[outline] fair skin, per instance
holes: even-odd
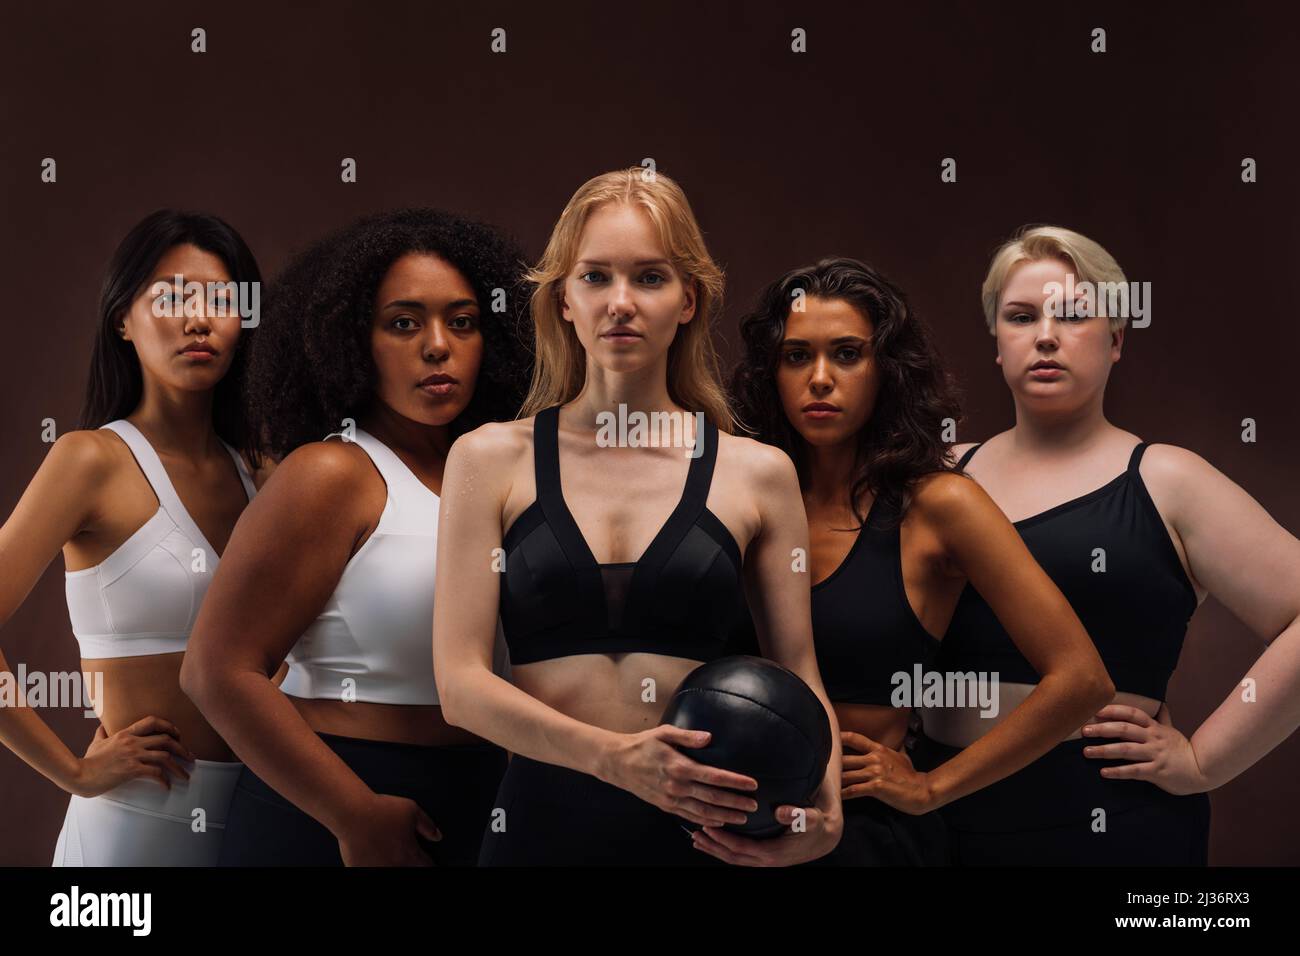
[[[1109,699],[1113,691],[1093,644],[1062,595],[1034,561],[1008,521],[977,484],[948,473],[922,478],[899,530],[905,596],[921,625],[932,635],[943,635],[968,580],[985,596],[1022,652],[1043,669],[1044,680],[995,731],[929,774],[916,771],[902,750],[910,709],[855,703],[836,703],[844,749],[843,800],[872,796],[908,813],[925,813],[1013,773],[1050,749],[1062,735]],[[814,584],[825,579],[844,561],[859,533],[847,491],[851,487],[858,436],[874,414],[881,386],[880,371],[871,351],[874,329],[871,320],[848,301],[813,296],[787,318],[775,380],[785,414],[807,445],[809,475],[803,494],[811,535],[810,560]]]
[[[491,659],[501,583],[490,556],[514,521],[535,500],[533,418],[485,426],[459,439],[449,457],[439,539],[439,572],[434,608],[435,673],[448,719],[529,758],[582,771],[704,827],[693,836],[697,849],[729,862],[748,865],[785,865],[822,856],[837,844],[842,827],[838,795],[839,755],[834,753],[813,807],[803,809],[807,831],[759,841],[722,831],[724,823],[741,823],[758,805],[744,793],[757,787],[754,779],[693,761],[682,751],[706,745],[710,734],[658,724],[678,684],[700,662],[649,652],[577,655],[513,666],[513,685],[491,673]],[[598,563],[634,561],[642,555],[680,498],[688,462],[679,447],[599,447],[596,442],[597,414],[619,408],[683,413],[666,388],[667,350],[679,327],[695,318],[695,289],[669,261],[648,215],[640,209],[613,203],[592,212],[563,285],[562,312],[584,347],[588,366],[583,389],[559,411],[559,441],[563,495]],[[791,550],[808,546],[794,468],[784,455],[758,443],[720,433],[715,470],[706,505],[728,529],[743,553],[746,589],[764,653],[798,674],[822,700],[835,727],[812,652],[807,581],[789,572]],[[642,700],[644,679],[653,678],[658,689],[653,702]],[[780,807],[776,817],[787,826],[795,820],[796,807]],[[611,329],[633,332],[627,340],[610,338]]]
[[[441,839],[435,823],[409,798],[374,793],[316,733],[430,746],[478,743],[478,738],[448,724],[439,706],[378,704],[338,699],[302,699],[281,694],[271,679],[301,635],[321,613],[351,559],[374,531],[387,501],[388,489],[363,448],[333,439],[304,445],[287,455],[238,526],[194,628],[181,677],[182,684],[256,775],[336,835],[345,865],[432,865],[416,838]],[[371,320],[371,349],[378,374],[373,405],[358,417],[358,426],[388,446],[432,493],[441,494],[451,424],[472,398],[483,354],[480,309],[469,281],[444,259],[414,252],[395,261],[380,283]],[[441,373],[456,381],[441,395],[423,383]]]
[[[1212,594],[1269,645],[1243,678],[1255,681],[1255,700],[1243,700],[1243,689],[1236,686],[1189,740],[1173,726],[1161,701],[1121,692],[1073,737],[1086,736],[1118,741],[1085,747],[1087,757],[1130,759],[1130,764],[1099,769],[1107,778],[1145,780],[1176,794],[1203,792],[1222,785],[1244,771],[1290,735],[1300,723],[1300,543],[1277,524],[1251,496],[1193,452],[1157,443],[1146,450],[1139,470],[1199,601]],[[988,440],[971,462],[970,473],[1015,522],[1097,489],[1122,472],[1139,438],[1109,423],[1103,413],[1104,388],[1111,369],[1121,356],[1125,330],[1111,330],[1106,317],[1054,318],[1046,307],[1045,284],[1064,281],[1072,265],[1052,259],[1021,263],[1011,271],[1000,294],[996,324],[997,358],[1016,404],[1016,426]],[[1064,367],[1057,373],[1033,373],[1031,366],[1049,359]],[[1028,685],[1004,685],[1004,694],[1032,692]],[[950,728],[957,737],[974,732],[973,725]],[[955,447],[958,458],[970,445]]]
[[[213,389],[231,366],[241,329],[238,312],[204,308],[201,315],[154,316],[154,297],[170,291],[174,275],[202,283],[231,280],[222,259],[192,245],[177,245],[162,255],[150,279],[116,323],[117,334],[133,345],[141,365],[143,388],[139,404],[127,417],[153,445],[184,506],[217,553],[207,560],[219,558],[248,500],[235,465],[212,425]],[[173,778],[188,779],[185,763],[194,759],[233,761],[229,747],[182,692],[178,680],[181,652],[122,658],[82,659],[82,671],[103,674],[103,699],[93,702],[101,720],[85,756],[77,757],[30,707],[0,708],[0,739],[17,755],[65,791],[85,797],[96,796],[134,778],[149,779],[168,789]],[[127,445],[110,430],[67,431],[56,441],[0,533],[0,622],[9,620],[61,549],[67,572],[94,568],[115,552],[159,510],[159,501]],[[213,353],[202,356],[189,347],[204,343]],[[0,670],[11,670],[0,655]]]

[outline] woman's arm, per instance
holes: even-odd
[[[699,823],[742,822],[755,801],[717,788],[755,789],[757,783],[750,778],[691,761],[672,746],[703,747],[710,734],[663,725],[635,734],[617,733],[568,717],[504,680],[492,672],[492,656],[499,605],[503,509],[511,475],[532,446],[508,425],[489,424],[457,439],[446,463],[440,512],[433,628],[434,668],[444,719],[513,752],[533,759],[581,771],[629,791],[654,805]]]
[[[0,625],[9,620],[66,542],[96,522],[100,491],[113,473],[114,459],[99,435],[77,430],[57,439],[9,518],[0,529]],[[184,778],[189,775],[171,758],[194,759],[180,743],[177,728],[161,718],[148,717],[108,738],[100,727],[84,758],[78,758],[25,702],[14,708],[0,706],[0,742],[66,792],[92,797],[135,777],[151,778],[168,788],[170,774]],[[0,653],[0,670],[15,681],[6,658]]]
[[[1088,757],[1133,759],[1133,764],[1101,769],[1106,777],[1147,780],[1173,793],[1203,792],[1237,777],[1300,727],[1300,541],[1275,522],[1255,499],[1198,455],[1169,445],[1152,445],[1140,465],[1147,484],[1182,543],[1195,583],[1206,589],[1270,645],[1207,720],[1195,731],[1190,742],[1164,720],[1154,721],[1131,709],[1108,707],[1098,715],[1103,722],[1091,724],[1084,733],[1101,738],[1120,737],[1125,742],[1089,747]]]
[[[926,776],[930,796],[922,810],[935,809],[997,781],[1026,766],[1070,735],[1085,718],[1113,699],[1115,689],[1092,642],[1067,600],[1036,562],[1009,520],[976,482],[957,475],[940,475],[919,484],[915,498],[916,516],[936,532],[954,570],[967,578],[988,604],[1020,652],[1041,676],[1036,689],[985,735]]]
[[[796,471],[790,459],[780,450],[748,440],[743,443],[746,472],[752,476],[754,499],[760,527],[747,549],[744,566],[748,601],[762,654],[796,673],[814,691],[828,715],[833,743],[827,768],[812,808],[778,807],[777,820],[788,825],[794,822],[797,808],[807,829],[789,832],[771,840],[756,840],[708,826],[695,840],[706,851],[730,863],[749,865],[788,865],[818,858],[834,849],[842,835],[840,731],[836,715],[823,686],[813,644],[811,617],[811,593],[808,568],[809,532]]]
[[[337,836],[346,863],[431,863],[414,838],[417,827],[432,834],[432,828],[413,802],[375,794],[316,734],[272,680],[290,650],[331,596],[356,546],[382,509],[363,491],[370,480],[382,482],[357,450],[323,441],[297,449],[284,460],[241,516],[210,586],[191,635],[181,672],[181,686],[244,763],[278,792]]]

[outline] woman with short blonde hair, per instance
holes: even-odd
[[[1009,516],[1037,561],[1065,594],[1100,652],[1118,694],[1092,721],[1022,771],[943,809],[956,864],[1205,865],[1208,854],[1209,802],[1205,793],[1238,775],[1293,732],[1300,720],[1300,542],[1273,520],[1253,498],[1196,454],[1171,445],[1151,444],[1110,423],[1103,410],[1105,384],[1123,349],[1127,316],[1102,305],[1101,283],[1127,283],[1116,261],[1099,244],[1066,228],[1025,227],[996,252],[983,289],[984,310],[997,344],[997,360],[1015,402],[1015,425],[981,444],[957,445],[952,452],[970,472]],[[1164,702],[1191,615],[1210,592],[1271,645],[1249,673],[1267,691],[1249,704],[1234,690],[1189,740],[1173,726]],[[997,670],[1002,680],[1003,715],[1034,690],[1040,677],[1015,649],[982,598],[970,589],[963,593],[939,655],[940,670]],[[927,711],[917,764],[937,765],[999,722],[952,709]]]

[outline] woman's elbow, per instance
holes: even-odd
[[[1078,684],[1085,689],[1081,691],[1080,696],[1086,696],[1091,708],[1095,710],[1107,705],[1115,698],[1116,688],[1103,663],[1098,658],[1086,668],[1085,674],[1079,679]]]
[[[201,711],[204,706],[203,702],[207,695],[206,671],[199,659],[198,655],[191,650],[187,650],[182,661],[179,677],[180,689]]]
[[[442,719],[448,724],[455,727],[466,729],[465,718],[462,712],[461,697],[457,692],[461,683],[450,675],[440,672],[435,675],[435,681]]]

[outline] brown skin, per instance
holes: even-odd
[[[151,305],[179,272],[185,281],[230,281],[221,258],[187,244],[168,251],[118,324],[119,334],[134,345],[142,367],[143,391],[140,403],[127,417],[154,446],[184,506],[219,555],[248,500],[233,462],[211,426],[212,391],[229,368],[240,334],[239,315],[155,316]],[[172,777],[188,777],[183,763],[189,759],[233,760],[230,750],[181,690],[178,678],[183,654],[177,653],[125,658],[82,660],[82,671],[103,673],[104,697],[100,724],[84,757],[78,759],[30,708],[0,708],[0,741],[66,792],[95,797],[132,778],[149,778],[168,788]],[[114,552],[158,511],[159,501],[126,444],[110,430],[71,431],[58,438],[0,533],[0,622],[10,619],[61,547],[68,572],[96,566]],[[207,360],[181,354],[186,345],[208,343],[217,353]],[[10,665],[0,656],[0,669]]]
[[[433,745],[477,742],[476,736],[446,724],[441,707],[291,698],[279,692],[270,678],[334,592],[345,567],[373,532],[387,501],[387,487],[364,450],[336,440],[306,444],[286,457],[239,524],[195,627],[181,674],[182,685],[223,733],[250,768],[281,794],[332,831],[347,865],[432,865],[415,838],[440,839],[436,826],[412,800],[372,792],[315,734],[322,732],[369,739]],[[470,404],[484,350],[477,305],[471,284],[452,266],[434,255],[409,253],[395,262],[378,287],[370,343],[378,374],[375,401],[357,425],[390,447],[424,484],[439,495],[450,441],[449,425]],[[449,395],[430,395],[419,384],[434,373],[446,373],[458,381]]]
[[[905,594],[923,627],[935,636],[946,632],[960,594],[969,580],[985,597],[1022,653],[1043,675],[1048,692],[1030,696],[990,734],[933,772],[918,773],[901,749],[910,711],[873,705],[836,705],[844,744],[842,799],[872,796],[910,814],[930,811],[1011,774],[1047,751],[1077,722],[1077,714],[1090,714],[1114,692],[1094,647],[1068,603],[1031,557],[1013,527],[977,485],[957,475],[937,474],[921,480],[899,530]],[[870,319],[844,300],[809,297],[804,311],[789,315],[776,380],[785,414],[809,446],[810,476],[803,495],[810,528],[812,582],[827,578],[848,554],[858,532],[848,497],[857,434],[870,421],[881,386],[871,351],[873,328]],[[828,418],[814,419],[806,411],[813,402],[831,405],[839,411]]]
[[[706,826],[692,837],[698,849],[731,863],[782,866],[822,856],[835,846],[843,829],[838,797],[839,753],[833,754],[813,807],[805,808],[807,830],[760,842],[717,829],[756,810],[752,778],[697,763],[687,755],[708,742],[709,734],[658,724],[679,682],[700,662],[654,653],[582,654],[512,666],[513,685],[490,669],[501,582],[489,558],[511,525],[535,500],[533,418],[484,426],[458,440],[449,458],[439,535],[439,572],[434,607],[435,672],[448,719],[529,758],[580,770],[632,793],[650,804]],[[597,414],[625,404],[630,410],[683,412],[667,395],[667,351],[680,326],[695,318],[696,289],[671,263],[645,210],[611,202],[591,213],[563,287],[562,316],[572,323],[588,359],[583,390],[559,411],[559,446],[563,495],[597,563],[636,561],[643,553],[679,500],[688,465],[681,447],[599,447],[596,442]],[[706,506],[730,530],[743,556],[746,589],[763,653],[799,674],[823,702],[834,730],[834,715],[824,694],[812,649],[807,582],[791,570],[791,553],[808,545],[793,463],[776,449],[722,433]],[[645,679],[652,678],[658,691],[651,702],[640,693]],[[634,332],[634,341],[611,341],[613,330]],[[795,808],[783,807],[776,818],[789,825]]]

